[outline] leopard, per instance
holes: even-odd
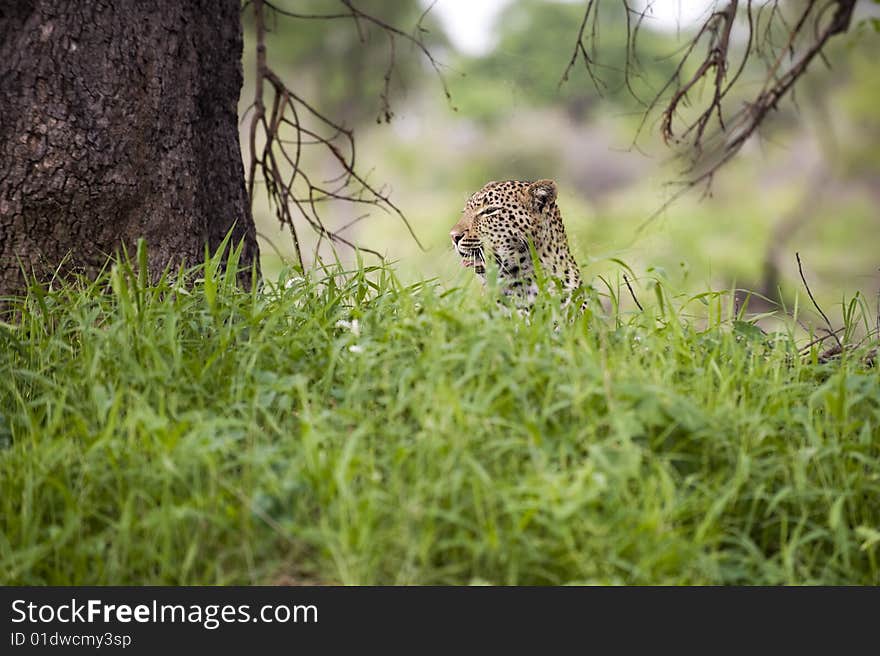
[[[563,305],[567,305],[582,284],[580,271],[571,251],[557,200],[557,184],[549,178],[535,181],[508,180],[488,182],[467,200],[460,219],[449,232],[453,247],[463,266],[472,268],[485,286],[486,280],[486,253],[490,254],[497,265],[498,281],[504,296],[514,296],[521,307],[533,305],[538,293],[538,278],[534,267],[536,260],[544,275],[555,280],[557,284],[548,288],[562,288],[564,298]]]

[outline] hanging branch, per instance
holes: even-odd
[[[682,188],[660,211],[689,189],[705,183],[708,192],[714,174],[735,155],[801,78],[816,58],[824,58],[823,52],[830,38],[848,31],[857,0],[808,0],[795,6],[802,8],[792,22],[787,18],[779,0],[757,3],[752,0],[716,0],[693,36],[686,41],[673,73],[649,102],[644,103],[634,90],[632,79],[639,76],[637,45],[639,30],[646,16],[650,16],[652,3],[648,0],[641,12],[635,11],[627,0],[620,0],[626,16],[627,58],[625,73],[626,86],[631,96],[646,107],[635,140],[656,110],[660,112],[659,129],[664,142],[677,150],[686,163]],[[562,77],[564,83],[579,56],[596,84],[595,70],[598,65],[594,45],[585,35],[594,33],[599,19],[596,0],[587,0],[576,37],[574,51]],[[765,63],[765,76],[759,92],[730,112],[731,90],[743,88],[737,85],[748,62],[756,56]],[[744,40],[731,39],[735,24],[745,30]],[[742,49],[738,65],[733,69],[734,50]],[[699,97],[697,89],[709,88],[709,93]],[[781,47],[777,46],[780,31],[783,37]],[[743,46],[733,48],[740,40]],[[693,108],[683,113],[684,106]]]
[[[557,86],[561,87],[569,78],[569,74],[576,64],[579,56],[583,59],[586,70],[592,81],[597,92],[601,96],[604,85],[594,72],[595,64],[589,53],[595,49],[596,33],[598,22],[596,15],[598,11],[598,0],[587,0],[584,16],[579,28],[575,45],[570,59]],[[585,35],[585,29],[592,18],[593,29],[589,35]]]
[[[403,212],[391,199],[388,191],[369,182],[356,165],[355,139],[352,131],[328,117],[286,85],[267,63],[265,9],[290,18],[314,20],[348,19],[353,21],[363,41],[362,22],[379,27],[389,36],[389,63],[384,75],[384,86],[381,94],[382,118],[388,122],[392,116],[389,100],[390,82],[395,63],[395,38],[402,39],[412,44],[424,55],[439,77],[447,100],[450,96],[438,63],[420,38],[425,30],[421,24],[431,7],[424,12],[416,24],[415,35],[411,35],[357,8],[348,0],[340,0],[345,12],[323,14],[304,14],[284,10],[265,0],[252,0],[247,6],[253,14],[256,44],[255,92],[249,118],[248,194],[253,207],[257,177],[264,183],[269,203],[281,225],[290,229],[298,263],[304,265],[299,225],[303,221],[319,235],[316,250],[324,239],[383,257],[376,251],[356,244],[342,236],[341,232],[366,216],[361,216],[337,230],[332,230],[323,223],[319,209],[321,204],[331,200],[373,207],[397,216],[420,248],[425,250]],[[338,175],[330,180],[318,181],[303,168],[305,150],[322,150],[338,169]]]

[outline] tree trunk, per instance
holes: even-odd
[[[233,241],[245,240],[241,263],[248,265],[259,260],[255,229],[246,195],[237,126],[237,104],[242,82],[240,0],[0,0],[0,295],[21,293],[24,281],[21,269],[45,278],[65,260],[64,270],[93,272],[124,244],[131,254],[139,236],[147,240],[150,268],[154,275],[167,265],[194,264],[203,260],[205,244],[214,249],[231,228]]]

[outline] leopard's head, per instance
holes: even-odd
[[[534,284],[534,267],[530,246],[534,247],[539,262],[547,274],[560,278],[569,289],[581,285],[578,267],[571,256],[560,213],[556,204],[557,186],[552,180],[543,179],[534,182],[522,181],[489,182],[468,199],[459,221],[450,232],[453,245],[464,266],[473,267],[476,273],[485,280],[486,260],[490,256],[498,266],[498,276],[509,290]]]

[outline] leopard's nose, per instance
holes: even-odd
[[[450,236],[454,247],[457,247],[457,245],[462,238],[464,233],[454,229],[450,232]]]

